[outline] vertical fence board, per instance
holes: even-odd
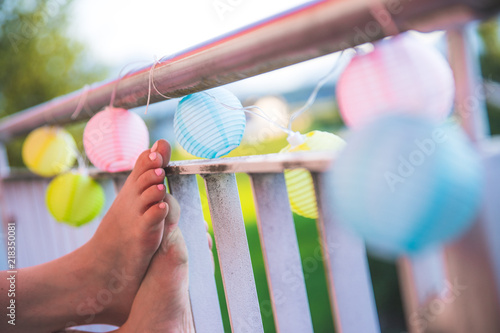
[[[232,330],[233,333],[248,332],[263,332],[263,327],[258,300],[244,223],[242,215],[235,175],[231,174],[218,174],[214,175],[205,175],[205,181],[217,247]]]
[[[9,172],[9,165],[8,161],[7,154],[4,144],[0,142],[0,257],[0,270],[6,270],[8,266],[7,265],[7,226],[9,218],[8,217],[4,191],[3,181],[2,177],[6,176]]]
[[[323,254],[326,260],[327,274],[329,285],[330,298],[338,332],[345,333],[362,333],[380,332],[380,329],[365,249],[364,243],[339,227],[333,216],[331,200],[329,173],[312,173],[315,185],[319,212],[318,227],[322,243]]]
[[[444,253],[442,247],[441,247],[424,252],[409,259],[413,268],[415,288],[417,292],[418,304],[421,305],[423,304],[432,297],[442,292],[446,287],[446,282],[448,279],[445,267]]]
[[[500,205],[498,201],[500,197],[500,152],[496,153],[496,154],[485,159],[486,189],[484,208],[485,217],[484,221],[485,229],[485,233],[488,240],[489,252],[494,269],[497,297],[500,301]]]
[[[252,174],[251,176],[257,213],[261,241],[263,248],[264,255],[276,327],[278,332],[298,332],[302,333],[313,332],[309,306],[293,217],[290,208],[284,174]]]
[[[188,175],[182,176],[174,175],[168,177],[168,182],[171,193],[179,202],[181,209],[181,215],[179,223],[188,251],[189,257],[189,290],[193,315],[196,331],[200,333],[204,332],[211,333],[223,332],[223,326],[213,269],[211,254],[208,248],[205,225],[196,177],[195,175]]]

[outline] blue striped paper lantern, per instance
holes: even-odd
[[[179,102],[174,119],[174,130],[178,142],[186,151],[195,156],[205,158],[217,158],[227,154],[234,149],[239,146],[245,130],[246,118],[240,102],[235,95],[223,88],[216,88],[199,93],[191,94],[185,97]]]
[[[471,226],[481,201],[482,183],[482,169],[479,157],[460,128],[448,126],[438,126],[425,119],[406,115],[394,115],[383,117],[356,131],[348,138],[346,147],[338,156],[334,164],[332,182],[328,187],[333,191],[333,210],[339,222],[359,235],[366,241],[367,246],[382,256],[391,258],[404,254],[417,253],[430,246],[444,243],[458,237]]]

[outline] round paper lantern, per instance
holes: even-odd
[[[341,224],[353,230],[365,239],[368,246],[383,256],[393,257],[406,253],[414,253],[434,244],[439,244],[450,240],[458,236],[470,226],[480,203],[482,188],[482,172],[479,158],[460,128],[440,127],[424,119],[400,115],[382,118],[353,133],[347,140],[348,144],[337,158],[333,167],[332,183],[327,187],[333,191],[333,210]]]
[[[22,151],[22,157],[25,164],[32,172],[45,177],[50,177],[59,174],[68,170],[72,167],[75,162],[77,154],[77,150],[75,142],[71,134],[62,128],[51,126],[44,126],[33,131],[29,134],[23,144]]]
[[[49,211],[56,220],[74,226],[80,226],[91,221],[99,214],[103,207],[105,199],[104,192],[101,186],[89,176],[73,173],[65,173],[54,178],[49,185],[46,192],[46,203]]]
[[[437,49],[408,34],[403,34],[395,37],[377,42],[373,51],[365,54],[359,54],[355,56],[340,77],[337,86],[337,97],[341,115],[346,125],[353,128],[361,126],[382,115],[389,113],[402,113],[420,116],[433,120],[441,121],[449,115],[452,109],[454,96],[454,84],[453,75],[449,65]]]
[[[195,156],[205,158],[217,158],[227,154],[234,149],[239,146],[245,130],[246,118],[240,102],[235,95],[223,88],[214,88],[205,92],[192,94],[183,98],[178,105],[174,119],[174,130],[178,142],[186,151]]]
[[[133,168],[138,157],[141,153],[149,147],[149,134],[146,125],[140,116],[134,113],[121,108],[106,107],[107,108],[93,116],[86,125],[84,132],[83,139],[85,151],[90,161],[99,169],[110,172],[117,172],[129,170]]]
[[[293,212],[299,215],[309,218],[316,219],[318,216],[315,191],[311,174],[305,169],[297,169],[285,170],[285,177],[290,204]],[[305,142],[293,148],[289,145],[282,149],[280,152],[283,153],[303,151],[330,151],[326,153],[336,152],[342,149],[345,145],[345,141],[339,137],[331,133],[319,131],[313,131],[305,134]]]

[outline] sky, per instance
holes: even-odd
[[[164,0],[77,0],[74,7],[74,27],[77,35],[91,42],[92,49],[99,58],[109,64],[122,63],[143,59],[147,61],[154,55],[159,57],[177,52],[215,37],[294,7],[313,1],[305,0],[186,0],[179,1]]]
[[[73,37],[81,40],[88,46],[92,59],[113,68],[112,75],[117,76],[121,69],[127,66],[127,70],[152,63],[154,59],[178,52],[216,37],[301,5],[316,2],[312,0],[183,0],[179,1],[167,0],[76,0],[73,7],[72,22],[69,33]],[[282,69],[237,83],[230,85],[234,92],[239,93],[245,91],[259,94],[267,92],[276,93],[294,90],[305,85],[312,85],[320,79],[325,72],[334,66],[339,54],[333,54]],[[437,37],[425,37],[433,44]]]

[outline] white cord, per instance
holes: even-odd
[[[317,95],[319,91],[327,81],[331,78],[338,68],[344,54],[345,50],[342,50],[337,60],[333,66],[327,74],[322,78],[320,80],[304,105],[298,110],[292,113],[289,122],[288,127],[288,131],[292,133],[292,125],[293,121],[310,108],[314,103],[316,99]]]

